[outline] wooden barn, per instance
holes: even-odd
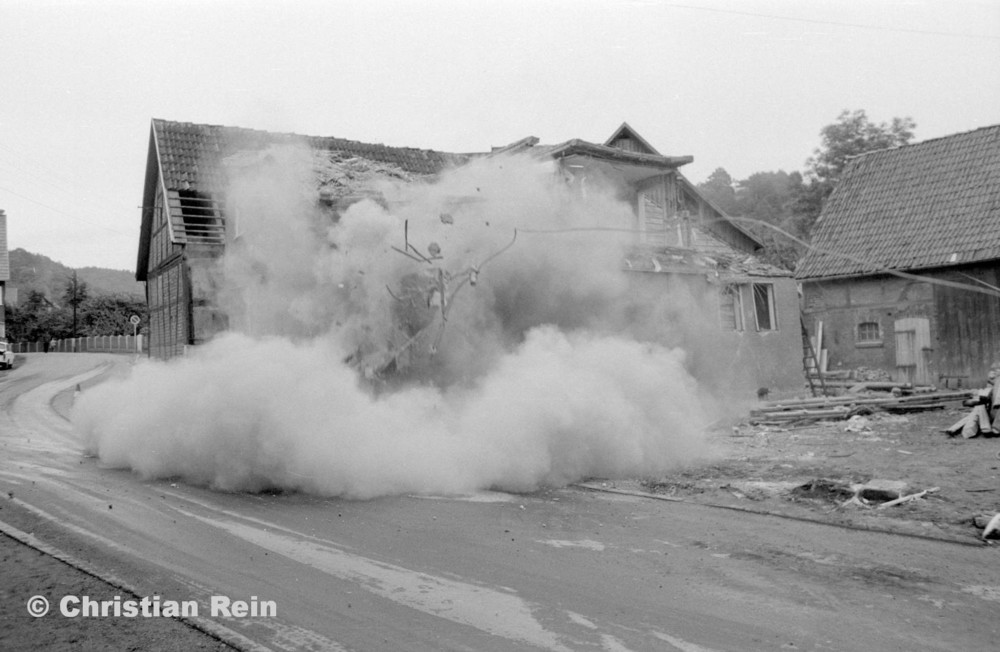
[[[233,234],[227,234],[224,159],[243,152],[259,151],[275,144],[302,143],[333,158],[369,161],[390,166],[414,177],[428,177],[464,159],[458,156],[427,150],[388,147],[335,138],[320,138],[267,132],[233,127],[153,120],[150,129],[136,279],[145,282],[149,310],[148,355],[165,360],[185,353],[186,347],[204,342],[229,326],[229,319],[215,304],[216,290],[211,269]],[[323,198],[329,203],[350,201],[353,188],[344,188],[342,195]]]
[[[634,223],[622,226],[636,231],[636,246],[621,264],[637,284],[658,288],[667,309],[673,288],[678,283],[701,304],[697,315],[675,315],[704,350],[701,358],[745,387],[793,390],[802,386],[802,344],[797,289],[790,273],[759,262],[753,255],[762,245],[705,199],[678,169],[693,158],[663,156],[625,123],[602,144],[575,139],[556,145],[540,145],[534,137],[480,154],[465,155],[360,143],[353,141],[269,133],[238,128],[153,120],[150,136],[137,273],[138,280],[146,282],[150,315],[148,351],[152,357],[168,359],[228,328],[231,320],[216,307],[211,267],[232,240],[235,216],[227,216],[223,162],[240,153],[258,151],[271,145],[292,140],[305,143],[340,166],[345,160],[373,162],[398,178],[425,179],[476,157],[521,152],[557,160],[565,180],[583,189],[592,183],[612,184],[620,197],[634,206]],[[335,189],[320,200],[335,205],[355,201],[364,188]]]
[[[877,367],[898,381],[947,386],[981,384],[992,366],[1000,363],[1000,232],[995,228],[1000,221],[1000,124],[901,147],[868,153],[851,161],[825,205],[813,237],[814,248],[804,257],[795,274],[803,288],[804,313],[812,330],[822,321],[830,370]]]

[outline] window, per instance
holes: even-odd
[[[858,324],[857,328],[856,341],[859,344],[873,344],[882,342],[882,336],[879,322],[875,321],[867,321]]]
[[[731,284],[722,288],[720,295],[720,318],[721,326],[725,329],[731,329],[740,332],[744,330],[742,296],[740,285]]]
[[[773,294],[773,284],[763,284],[753,283],[752,288],[757,331],[777,330],[777,326]]]

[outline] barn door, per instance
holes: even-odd
[[[930,383],[928,360],[930,350],[929,323],[928,318],[905,318],[894,321],[897,378],[899,381],[906,382],[916,385],[925,385]]]

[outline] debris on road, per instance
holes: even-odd
[[[983,540],[994,539],[1000,539],[1000,512],[991,517],[985,516],[980,518],[984,520],[988,518],[990,519],[986,523],[982,535]],[[975,521],[979,521],[978,517]],[[976,523],[978,527],[980,523]]]
[[[905,496],[883,503],[877,507],[880,509],[905,503],[922,498],[932,493],[937,493],[940,489],[939,487],[935,487]]]
[[[865,416],[859,415],[854,415],[848,419],[848,422],[844,429],[847,432],[871,432],[870,422]]]

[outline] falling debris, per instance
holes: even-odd
[[[652,476],[713,455],[703,428],[710,400],[690,372],[686,353],[673,345],[660,314],[639,315],[633,307],[641,293],[622,270],[626,240],[614,231],[576,232],[570,227],[627,225],[634,216],[629,204],[592,186],[584,198],[554,173],[557,162],[522,155],[484,158],[430,181],[378,175],[347,159],[329,160],[318,202],[310,152],[296,164],[295,151],[282,150],[252,165],[234,167],[227,202],[239,211],[242,234],[220,263],[218,304],[230,317],[231,330],[177,360],[137,364],[129,378],[102,383],[81,396],[73,412],[74,425],[105,465],[131,468],[146,478],[178,478],[227,490],[286,490],[362,498],[401,493],[456,493],[492,488],[522,491],[593,477]],[[522,225],[557,235],[522,236]],[[679,295],[670,305],[679,309],[687,299]]]

